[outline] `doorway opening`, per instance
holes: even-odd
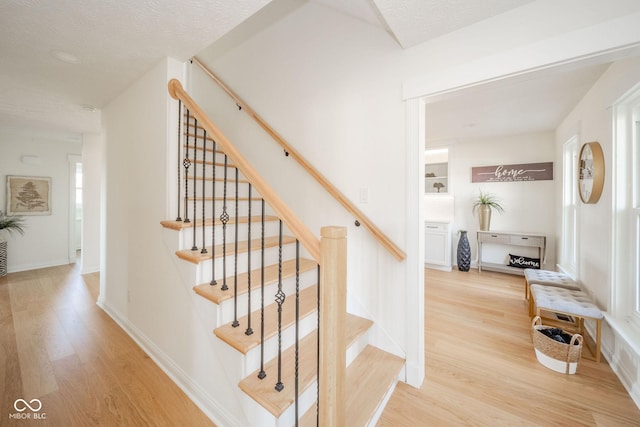
[[[83,177],[82,160],[81,156],[75,155],[68,155],[69,173],[69,179],[68,232],[68,264],[81,263],[82,240],[83,204]]]
[[[75,214],[74,223],[75,238],[73,243],[76,254],[77,261],[80,261],[82,246],[82,240],[83,200],[82,195],[83,190],[82,169],[82,163],[76,163],[75,174],[75,192],[74,190],[75,197],[74,210]]]

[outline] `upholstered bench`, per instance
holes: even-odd
[[[536,284],[559,287],[572,290],[580,290],[579,286],[569,275],[562,273],[553,271],[528,268],[524,270],[525,284],[525,299],[529,300],[529,289],[532,284]],[[530,313],[531,317],[534,313]]]
[[[584,292],[576,290],[566,289],[554,286],[546,286],[533,283],[530,287],[530,311],[535,311],[536,315],[540,316],[542,310],[565,315],[570,316],[576,319],[575,326],[577,327],[580,334],[585,335],[584,319],[590,319],[596,322],[595,352],[590,348],[595,357],[596,362],[600,362],[601,338],[601,326],[603,314]]]

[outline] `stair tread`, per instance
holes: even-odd
[[[197,264],[204,261],[211,260],[213,253],[217,259],[218,258],[223,256],[223,244],[217,244],[213,251],[210,245],[206,247],[207,253],[202,254],[200,249],[193,251],[188,249],[176,251],[176,255],[182,259]],[[265,248],[276,247],[279,245],[279,240],[278,236],[273,236],[264,238],[264,243]],[[238,253],[244,253],[248,251],[248,241],[238,241]],[[261,238],[251,240],[251,247],[253,251],[261,248]],[[282,236],[282,244],[285,245],[295,243],[296,239],[291,236]],[[232,242],[227,243],[226,252],[227,255],[233,255],[235,248],[235,243]]]
[[[233,298],[233,289],[230,288],[223,292],[220,279],[217,285],[212,286],[209,282],[198,285],[193,288],[197,294],[217,304],[229,299]],[[277,283],[279,264],[275,264],[264,267],[264,282],[265,286]],[[282,276],[283,279],[295,276],[296,268],[295,259],[282,262]],[[240,295],[247,293],[249,274],[245,272],[237,275],[237,293]],[[317,268],[315,261],[309,259],[301,258],[299,264],[300,274]],[[251,272],[253,290],[259,290],[261,279],[261,269],[259,268]],[[227,277],[227,283],[233,283],[234,277]]]
[[[186,228],[192,228],[194,223],[193,221],[186,223],[184,221],[168,220],[164,220],[159,223],[165,228],[168,228],[174,230],[180,230]],[[239,217],[230,217],[228,224],[235,224],[236,219],[238,223],[247,223],[249,216],[243,216]],[[269,215],[265,217],[265,221],[277,221],[279,217],[275,216]],[[261,216],[251,216],[252,223],[260,223],[261,219]],[[213,222],[213,218],[205,218],[205,226],[211,226]],[[216,225],[223,225],[220,219],[216,217],[215,222]],[[202,219],[197,219],[195,222],[196,226],[200,226],[202,223]]]
[[[257,347],[260,342],[260,309],[251,313],[253,334],[248,336],[244,333],[248,323],[247,320],[248,316],[244,316],[238,319],[240,326],[234,328],[230,323],[219,327],[214,330],[216,336],[237,350],[244,354],[253,348]],[[317,285],[313,285],[301,291],[299,307],[300,319],[304,318],[316,312],[317,304]],[[278,308],[275,302],[265,306],[264,315],[264,336],[265,340],[269,339],[277,334],[277,326]],[[282,307],[282,330],[294,324],[295,320],[295,295],[290,295],[286,297]]]
[[[208,196],[204,197],[198,196],[195,199],[197,201],[201,201],[203,200],[208,201],[212,201],[214,197]],[[234,198],[228,197],[227,201],[230,206],[234,201],[235,203],[235,196]],[[238,197],[238,201],[247,201],[250,199],[247,197]],[[263,199],[259,197],[252,197],[251,200],[254,201],[260,201]],[[215,198],[216,201],[223,201],[225,197],[221,196],[220,196]],[[191,202],[195,200],[194,197],[190,196],[186,199]]]
[[[193,146],[192,141],[196,138],[196,134],[191,132],[187,133],[186,131],[182,134],[189,137],[189,149],[192,150]],[[203,133],[197,132],[197,139],[201,141],[203,140]],[[224,155],[225,154],[222,150],[216,149],[216,153]],[[206,151],[209,153],[214,150],[209,146],[207,146]],[[206,140],[213,142],[214,140],[211,136],[207,136]],[[182,146],[186,149],[187,144],[183,142]],[[202,146],[198,145],[197,150],[202,150]],[[201,126],[197,126],[199,130],[205,130]],[[194,126],[190,126],[191,129]]]
[[[235,178],[230,178],[229,176],[227,179],[227,183],[230,184],[240,183],[243,184],[248,184],[249,182],[250,181],[244,179],[240,179],[236,181]],[[186,179],[191,180],[197,179],[198,181],[202,181],[202,176],[198,174],[195,178],[192,174],[186,177],[188,178]],[[224,178],[222,177],[216,177],[216,182],[219,183],[224,183]],[[211,182],[214,178],[210,175],[205,176],[205,180]]]
[[[204,162],[207,166],[211,166],[214,165],[218,167],[225,167],[224,163],[218,162],[214,162],[208,159]],[[201,158],[193,159],[194,158],[189,158],[190,162],[191,162],[191,166],[194,166],[194,164],[200,165],[201,166],[203,162]],[[235,169],[237,167],[236,166],[228,162],[227,167]]]
[[[378,348],[368,345],[347,369],[345,397],[345,425],[357,427],[368,425],[390,388],[396,380],[406,360]],[[313,404],[300,420],[299,426],[316,426],[317,410]]]
[[[275,416],[279,417],[286,409],[294,403],[295,395],[295,347],[290,347],[282,353],[282,359],[281,363],[283,368],[281,378],[284,388],[280,393],[274,389],[277,378],[277,358],[266,363],[264,369],[268,376],[261,380],[257,377],[259,369],[241,381],[239,385],[241,389]],[[317,362],[317,330],[314,331],[299,341],[299,392],[301,393],[314,383],[316,378]],[[350,345],[363,333],[371,327],[373,321],[350,314],[347,314],[345,331],[346,335],[346,346]]]

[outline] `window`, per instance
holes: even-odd
[[[563,205],[562,216],[562,245],[560,249],[560,263],[559,267],[567,274],[575,278],[578,270],[577,263],[577,223],[578,208],[577,205],[577,165],[578,137],[574,136],[565,143],[563,147],[563,186],[562,201]]]
[[[76,219],[82,219],[82,163],[76,163],[75,186],[75,201],[76,215]]]
[[[614,105],[614,122],[613,207],[614,229],[613,260],[613,312],[614,316],[640,329],[640,147],[640,84]]]

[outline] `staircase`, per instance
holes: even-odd
[[[180,191],[178,219],[161,221],[169,248],[175,252],[182,277],[206,306],[202,321],[212,330],[211,341],[224,362],[228,378],[239,385],[243,417],[253,426],[329,425],[333,422],[317,420],[337,420],[334,425],[357,426],[374,425],[403,370],[404,360],[371,345],[372,320],[346,313],[346,294],[333,294],[332,273],[324,271],[323,242],[316,247],[307,232],[286,207],[279,206],[279,200],[235,151],[187,95],[170,86],[170,92],[183,103],[178,179]],[[326,351],[344,339],[344,346],[338,355]],[[337,307],[343,307],[335,319],[324,317]],[[346,365],[345,377],[331,375],[332,369],[343,373]],[[338,403],[332,395],[333,390],[338,390]],[[346,240],[337,241],[346,251]]]

